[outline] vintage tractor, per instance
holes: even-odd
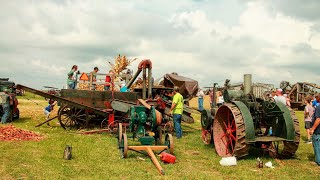
[[[251,89],[251,75],[247,73],[244,77],[244,86],[243,90],[224,90],[224,97],[225,103],[218,108],[213,118],[211,111],[205,110],[201,113],[202,136],[207,142],[214,143],[215,148],[218,155],[223,157],[228,156],[234,156],[241,157],[248,154],[250,146],[254,146],[263,150],[262,153],[268,153],[270,156],[280,158],[288,158],[294,155],[298,148],[300,139],[299,122],[293,110],[282,103],[275,102],[273,98],[265,99],[255,98]]]
[[[148,156],[149,156],[157,168],[160,174],[165,174],[153,151],[161,151],[156,154],[160,154],[165,151],[173,155],[173,149],[174,147],[173,142],[173,138],[171,134],[166,134],[165,139],[164,145],[162,145],[162,136],[161,121],[162,117],[157,116],[157,110],[152,106],[148,108],[144,106],[135,105],[130,108],[128,115],[130,119],[128,132],[133,139],[129,142],[134,145],[129,145],[127,133],[123,128],[121,123],[119,123],[118,134],[119,135],[118,144],[121,155],[121,157],[126,158],[129,150],[131,150],[142,154],[146,154],[142,151],[146,151]],[[140,143],[139,145],[133,140],[138,139]]]

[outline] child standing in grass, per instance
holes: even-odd
[[[307,131],[307,139],[306,143],[312,143],[311,138],[310,132],[312,117],[314,112],[314,108],[311,103],[312,98],[311,97],[307,97],[305,101],[306,105],[304,110],[304,114],[305,128]]]

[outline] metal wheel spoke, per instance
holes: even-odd
[[[220,139],[221,139],[227,136],[227,134],[225,134],[221,136]]]
[[[75,113],[73,113],[73,108],[69,108],[71,109],[68,109],[68,113],[71,115]]]
[[[73,113],[71,109],[67,109],[66,111],[69,116],[72,116]]]
[[[70,118],[69,116],[65,116],[65,118],[64,116],[62,120],[61,118],[61,121],[65,121],[63,120]]]
[[[87,117],[87,115],[86,114],[82,114],[80,115],[79,115],[75,118],[79,119],[83,118],[86,119]]]
[[[225,129],[226,131],[228,127],[227,126],[224,120],[223,122]]]
[[[65,122],[64,124],[66,125],[70,125],[70,120],[72,119],[68,118]]]
[[[232,134],[230,134],[230,138],[234,140],[235,142],[236,140],[236,139],[234,135]]]
[[[81,108],[76,114],[75,116],[78,116],[79,114],[82,110]]]
[[[87,121],[86,118],[77,118],[77,120],[82,121]]]
[[[225,147],[225,153],[227,156],[228,152],[228,145],[226,143],[228,142],[224,142],[224,139],[226,139],[226,138],[221,138],[221,140]],[[228,140],[226,140],[226,141],[227,141]]]
[[[231,138],[228,140],[230,140],[230,144],[232,152],[231,153],[235,152],[234,151],[234,144],[232,142]]]
[[[61,110],[61,115],[70,115],[70,114],[69,110],[63,110],[62,112]]]

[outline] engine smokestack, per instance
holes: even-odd
[[[244,93],[245,95],[249,94],[252,90],[252,75],[250,74],[244,74]]]

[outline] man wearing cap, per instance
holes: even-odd
[[[285,106],[287,103],[287,99],[283,96],[282,91],[282,89],[277,89],[276,92],[276,97],[274,98],[276,102],[280,102],[284,104]]]
[[[172,102],[172,107],[171,105],[170,112],[172,113],[174,122],[174,126],[176,133],[177,138],[180,139],[182,136],[181,121],[183,110],[183,97],[179,92],[179,87],[175,86],[173,90],[173,94],[174,94]]]
[[[312,127],[310,129],[310,133],[312,136],[312,142],[314,150],[315,158],[315,160],[316,164],[320,166],[320,124],[320,106],[317,106],[315,110],[314,114],[312,118]],[[319,103],[320,101],[320,95],[319,93],[316,97],[316,99]]]
[[[1,119],[1,123],[3,124],[7,123],[8,120],[10,116],[10,99],[9,92],[10,92],[8,89],[4,91],[6,93],[2,93],[1,96],[1,103],[3,110],[3,115]]]

